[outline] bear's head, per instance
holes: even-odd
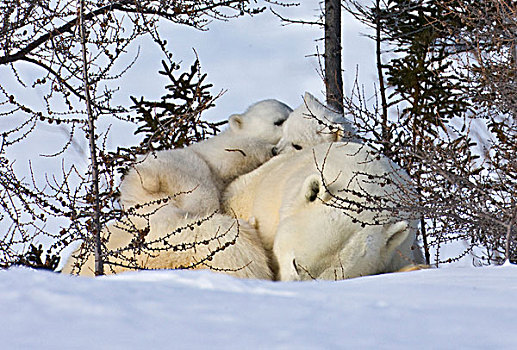
[[[394,254],[408,251],[415,237],[416,222],[408,218],[393,217],[388,213],[369,212],[368,210],[353,210],[354,205],[348,206],[348,210],[342,209],[348,204],[336,202],[336,197],[346,197],[340,194],[340,189],[331,184],[322,184],[321,174],[312,174],[305,179],[295,196],[289,199],[292,204],[282,212],[273,247],[274,263],[278,279],[283,281],[320,279],[335,280],[388,272]],[[345,198],[351,202],[358,199],[351,195]]]
[[[258,102],[252,105],[242,114],[234,114],[230,116],[228,121],[229,125],[229,130],[233,133],[240,136],[252,138],[269,144],[274,145],[279,141],[282,135],[282,126],[292,111],[292,109],[283,103],[273,99],[269,99]]]
[[[281,139],[272,150],[273,155],[282,153],[295,151],[305,149],[321,143],[339,141],[343,139],[351,139],[355,132],[353,126],[340,114],[335,112],[312,96],[310,93],[306,92],[304,98],[304,102],[290,114],[284,125]]]

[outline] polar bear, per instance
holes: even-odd
[[[309,148],[320,143],[339,141],[343,140],[348,141],[358,141],[357,132],[350,122],[340,114],[335,112],[329,107],[318,101],[314,96],[305,91],[304,102],[292,112],[283,127],[282,137],[272,150],[274,155],[287,152]]]
[[[194,215],[207,215],[219,209],[221,192],[233,179],[258,167],[271,157],[271,149],[281,136],[283,123],[291,112],[290,107],[276,100],[265,100],[253,104],[242,114],[234,114],[228,120],[229,128],[218,135],[182,149],[167,150],[149,154],[139,160],[125,176],[120,186],[120,202],[124,210],[141,214],[150,214],[160,210],[164,215],[151,217],[155,226],[162,224],[159,219],[165,217],[179,219],[187,214]]]
[[[110,224],[103,232],[103,236],[107,241],[106,248],[113,252],[104,268],[106,274],[110,274],[137,269],[210,269],[216,272],[226,273],[236,277],[272,280],[272,273],[268,265],[268,258],[255,229],[245,221],[221,214],[213,214],[207,217],[194,217],[171,221],[165,231],[159,231],[151,227],[150,231],[141,238],[142,242],[135,238],[136,227],[141,227],[145,224],[137,221],[143,219],[136,216]],[[91,253],[84,262],[80,260],[81,250],[80,248],[72,254],[61,273],[76,274],[87,276],[94,276],[94,257]]]
[[[223,209],[234,212],[238,217],[256,222],[260,237],[271,259],[271,266],[278,280],[299,280],[316,278],[329,279],[339,279],[379,273],[396,271],[408,265],[423,263],[421,251],[415,244],[417,221],[402,209],[414,195],[406,174],[392,162],[366,145],[352,142],[322,143],[301,152],[283,154],[273,158],[255,171],[240,177],[228,186],[223,196]]]

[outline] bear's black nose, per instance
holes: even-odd
[[[273,147],[271,151],[272,155],[274,156],[278,155],[278,149],[275,147]]]

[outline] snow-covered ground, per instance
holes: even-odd
[[[2,349],[306,349],[517,349],[517,266],[502,267],[433,269],[413,272],[364,277],[336,282],[319,281],[294,283],[241,280],[207,271],[155,271],[137,272],[93,279],[18,268],[0,272],[0,336]]]
[[[94,279],[81,278],[19,268],[0,272],[0,349],[239,349],[406,349],[517,349],[517,266],[477,268],[456,266],[448,268],[367,277],[337,282],[279,283],[236,279],[207,271],[162,271],[131,273]],[[316,39],[321,37],[321,29],[304,26],[281,27],[279,20],[269,12],[251,19],[244,18],[226,23],[214,22],[207,33],[176,26],[165,28],[175,59],[183,60],[185,70],[194,58],[192,47],[196,48],[209,81],[214,83],[216,92],[223,88],[228,90],[206,117],[212,120],[221,120],[262,98],[277,98],[297,108],[306,89],[322,99],[323,85],[317,73],[317,60],[307,57],[315,52]],[[359,33],[365,29],[349,17],[343,19],[344,75],[345,89],[351,89],[358,63],[360,81],[368,92],[374,81],[373,43]],[[126,105],[129,95],[157,98],[163,91],[163,84],[157,83],[156,71],[160,66],[160,55],[142,46],[140,65],[120,82],[124,89],[120,97]],[[317,14],[317,1],[310,0],[300,7],[280,10],[287,17],[311,19]],[[136,140],[129,131],[118,130],[108,146],[135,144]],[[31,143],[17,150],[18,165],[28,165],[27,156],[35,146]],[[32,166],[42,176],[49,172],[48,157],[33,161]],[[38,153],[52,153],[60,148],[40,141]],[[79,153],[67,160],[84,167],[87,158]],[[41,100],[41,92],[14,90],[21,94],[33,94],[36,101]],[[55,129],[41,131],[58,139]]]

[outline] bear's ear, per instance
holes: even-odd
[[[228,121],[231,129],[233,131],[238,131],[241,129],[242,129],[243,124],[242,117],[240,114],[234,114],[230,116]]]
[[[302,194],[306,202],[314,202],[318,198],[318,194],[324,190],[322,185],[321,178],[319,174],[312,174],[305,179],[302,188]]]
[[[386,238],[386,247],[388,252],[392,252],[401,245],[404,240],[408,237],[410,231],[409,229],[409,223],[406,221],[401,221],[384,225],[385,232]]]

